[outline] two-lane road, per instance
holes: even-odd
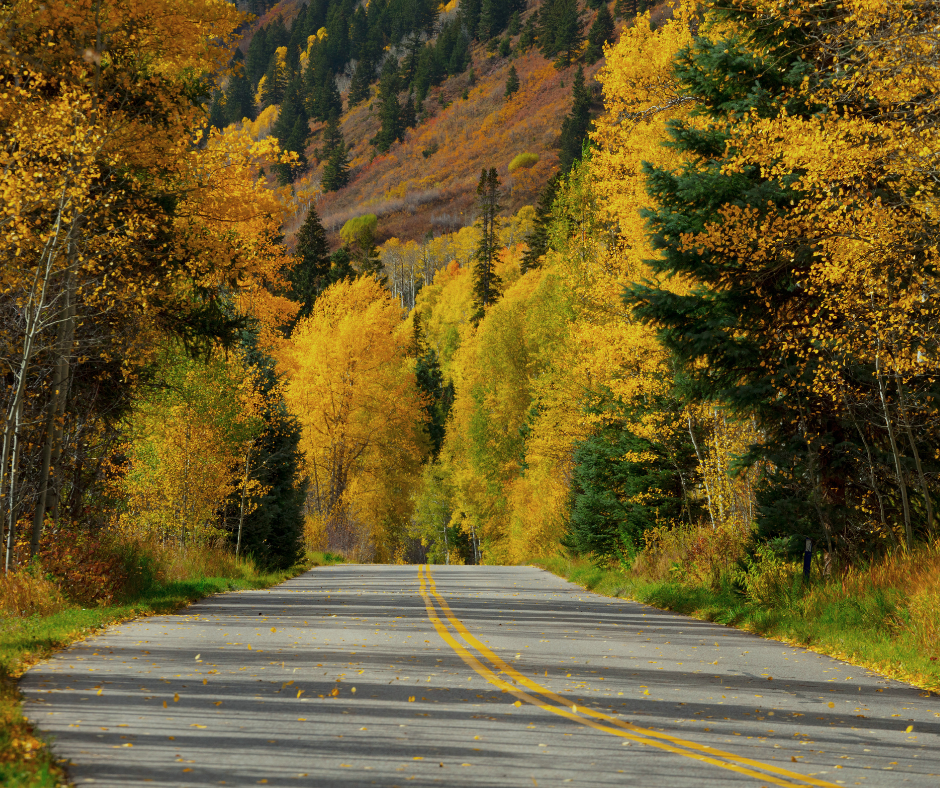
[[[30,671],[22,682],[29,718],[55,738],[54,751],[71,762],[70,775],[78,785],[148,785],[497,786],[629,785],[665,788],[726,786],[940,786],[940,698],[837,661],[755,636],[624,601],[597,596],[533,568],[372,566],[343,565],[314,570],[273,589],[214,596],[173,615],[131,621],[76,645]]]

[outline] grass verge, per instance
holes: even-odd
[[[288,570],[273,572],[258,571],[250,562],[239,563],[236,576],[202,577],[154,583],[131,598],[112,604],[89,607],[64,602],[53,612],[22,617],[0,615],[0,784],[6,788],[53,788],[67,783],[62,763],[57,762],[47,742],[42,739],[23,716],[18,681],[27,668],[59,649],[90,636],[102,628],[132,618],[172,612],[188,604],[211,595],[228,591],[265,588],[278,584],[313,567],[342,561],[341,557],[326,553],[308,553],[307,558]]]
[[[579,558],[554,557],[534,560],[533,564],[596,593],[608,596],[626,598],[700,619],[731,626],[831,656],[933,692],[940,694],[940,643],[925,641],[919,632],[908,600],[902,590],[885,587],[875,581],[847,583],[843,577],[822,578],[803,589],[796,583],[791,593],[769,603],[751,600],[728,585],[718,589],[697,585],[687,585],[671,580],[651,580],[617,568],[605,569]]]

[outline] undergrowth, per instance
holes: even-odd
[[[810,581],[804,584],[801,566],[768,553],[757,553],[745,570],[734,566],[713,575],[714,582],[701,582],[702,572],[667,572],[651,577],[649,561],[636,560],[631,567],[619,566],[600,567],[583,558],[561,556],[535,560],[535,564],[594,592],[609,596],[624,597],[705,620],[733,626],[870,668],[882,674],[940,694],[940,543],[922,546],[911,553],[897,553],[863,566],[835,568],[826,576],[821,561],[814,561]]]
[[[69,571],[58,577],[32,566],[0,576],[0,784],[6,788],[51,788],[65,783],[63,764],[57,763],[48,745],[24,718],[17,683],[20,676],[31,665],[63,647],[94,634],[99,628],[136,617],[170,612],[209,595],[234,590],[270,587],[315,566],[342,562],[342,557],[322,552],[309,552],[304,560],[288,570],[266,571],[248,558],[237,559],[220,547],[200,546],[172,550],[126,543],[97,551],[107,555],[106,565],[115,572],[100,582],[96,591],[84,583],[75,583]],[[69,595],[62,586],[72,589]]]

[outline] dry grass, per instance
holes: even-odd
[[[66,608],[69,604],[56,583],[28,567],[23,570],[0,575],[0,617],[24,618],[34,615],[50,615]]]

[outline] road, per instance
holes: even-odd
[[[55,739],[54,752],[72,762],[68,773],[78,786],[256,786],[625,786],[710,788],[720,786],[940,786],[940,698],[838,661],[739,631],[591,593],[535,568],[342,565],[318,568],[272,589],[214,596],[173,615],[141,619],[108,629],[30,670],[22,682],[27,716]]]

